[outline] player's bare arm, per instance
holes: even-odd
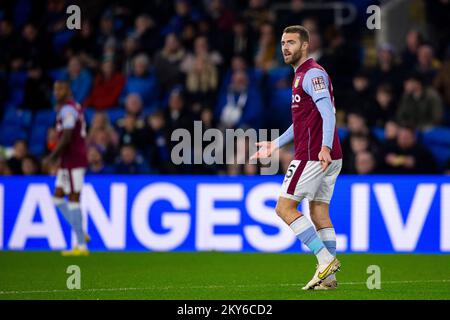
[[[58,142],[58,143],[53,151],[49,156],[44,159],[44,163],[50,163],[54,162],[59,158],[61,154],[70,144],[72,136],[73,130],[74,129],[64,129],[62,133],[61,139]]]

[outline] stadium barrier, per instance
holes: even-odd
[[[82,196],[82,205],[85,224],[92,240],[88,247],[92,250],[145,251],[214,251],[253,252],[300,252],[305,251],[291,231],[275,214],[274,208],[283,176],[234,177],[216,176],[89,176],[86,180]],[[397,252],[436,253],[450,252],[450,176],[349,176],[341,175],[338,180],[331,206],[331,213],[337,235],[338,252],[368,252],[391,253]],[[62,217],[56,210],[52,201],[54,179],[50,177],[0,177],[0,250],[59,250],[69,247],[74,238]],[[300,208],[308,215],[308,203],[304,201]]]

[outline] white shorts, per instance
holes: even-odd
[[[322,170],[320,161],[294,160],[290,163],[289,167],[284,179],[279,196],[292,199],[301,202],[305,197],[310,201],[318,201],[326,203],[330,203],[332,196],[336,180],[342,168],[342,159],[337,160],[332,160],[332,161],[324,173]]]
[[[56,182],[56,188],[62,188],[65,194],[67,195],[71,193],[80,193],[84,183],[84,177],[86,169],[84,168],[76,168],[72,169],[58,169],[57,173]]]

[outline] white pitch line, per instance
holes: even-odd
[[[139,287],[117,288],[101,288],[79,289],[70,290],[68,289],[42,290],[20,291],[0,291],[0,295],[28,294],[47,293],[63,293],[86,292],[103,292],[126,291],[137,291],[160,290],[183,289],[220,289],[232,287],[233,288],[267,287],[288,286],[302,286],[298,283],[284,284],[266,284],[244,285],[220,285],[198,286],[173,286],[151,287]],[[445,283],[450,282],[450,279],[444,279],[440,280],[434,279],[436,280],[410,280],[388,281],[381,281],[381,284],[396,284],[419,283]],[[359,285],[366,284],[366,282],[339,282],[339,285]]]

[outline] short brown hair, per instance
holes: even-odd
[[[299,34],[300,40],[305,42],[309,42],[310,37],[309,36],[309,31],[304,27],[300,25],[292,25],[294,26],[289,26],[284,29],[283,32],[284,33],[295,33]]]

